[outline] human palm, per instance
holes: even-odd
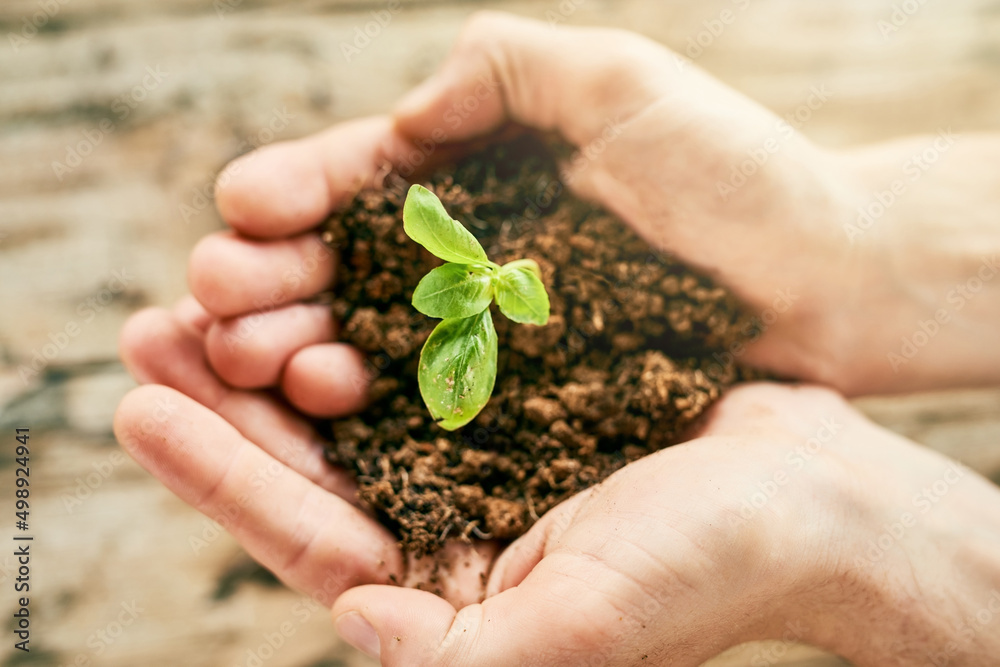
[[[231,165],[220,177],[216,203],[232,231],[210,235],[194,250],[188,273],[193,295],[171,310],[151,309],[134,316],[122,334],[122,357],[142,386],[123,400],[114,425],[123,447],[183,499],[224,525],[253,556],[292,586],[333,606],[338,627],[353,643],[381,656],[384,664],[578,664],[596,653],[601,664],[632,664],[647,656],[655,663],[695,664],[744,639],[783,636],[789,619],[809,617],[811,630],[795,637],[864,657],[857,646],[842,646],[844,629],[860,619],[874,621],[880,600],[858,607],[848,593],[878,598],[877,577],[846,573],[844,565],[924,480],[948,462],[873,427],[826,391],[760,385],[737,389],[722,399],[690,442],[642,459],[548,513],[523,537],[502,551],[496,543],[448,546],[441,597],[388,584],[419,581],[427,564],[407,561],[391,535],[358,504],[350,476],[327,462],[310,418],[336,418],[364,408],[366,377],[360,353],[336,340],[336,325],[313,297],[330,288],[336,260],[321,242],[315,226],[390,168],[411,163],[414,151],[429,163],[447,160],[470,141],[512,123],[559,132],[587,158],[571,161],[565,180],[573,189],[615,211],[647,239],[719,278],[759,313],[770,306],[779,290],[791,288],[803,301],[748,345],[743,359],[780,372],[849,389],[882,384],[884,379],[850,376],[851,363],[837,364],[835,350],[846,344],[838,306],[877,272],[877,263],[845,254],[830,232],[839,228],[839,207],[816,206],[830,197],[842,164],[797,136],[737,193],[720,200],[716,185],[743,150],[767,139],[777,118],[648,41],[610,31],[548,31],[544,26],[490,15],[474,20],[444,73],[405,102],[395,115],[346,123],[308,139],[268,147]],[[982,531],[963,522],[964,511],[993,528],[1000,526],[995,491],[977,478],[945,500],[951,522],[914,530],[915,547],[888,556],[894,570],[925,573],[924,586],[941,584],[926,544]],[[430,156],[423,148],[453,108],[491,74],[500,83]],[[819,446],[797,469],[788,456],[812,441]],[[886,648],[868,664],[904,664]],[[931,635],[938,628],[904,611],[903,618]],[[842,281],[844,261],[854,261],[858,271]],[[621,125],[619,135],[603,137],[609,123]],[[897,473],[890,481],[877,478],[887,468]],[[837,614],[809,605],[830,602]],[[968,582],[983,582],[971,566]]]
[[[972,545],[972,553],[988,553],[1000,532],[1000,505],[995,488],[964,469],[870,424],[827,390],[762,384],[735,388],[714,407],[693,439],[635,462],[547,513],[527,534],[504,549],[493,543],[448,546],[438,578],[445,597],[393,585],[424,579],[423,564],[406,560],[387,531],[355,504],[351,481],[323,460],[322,446],[305,419],[269,393],[226,388],[208,368],[203,350],[204,312],[187,300],[172,312],[152,310],[137,316],[126,331],[124,354],[134,374],[151,384],[131,392],[118,411],[115,430],[124,447],[180,497],[225,526],[252,555],[290,585],[332,606],[338,629],[351,642],[389,665],[544,665],[635,664],[647,656],[652,664],[695,665],[744,640],[785,637],[839,650],[848,657],[860,647],[842,644],[861,627],[884,625],[882,598],[897,606],[899,592],[883,590],[885,580],[909,572],[903,598],[917,594],[935,596],[982,590],[987,581],[976,563],[961,567],[961,588],[945,576],[957,558],[940,545]],[[877,560],[866,561],[864,546],[879,538],[920,486],[955,469],[965,482],[943,498],[934,516]],[[856,664],[914,664],[886,662],[899,650],[866,637]],[[928,624],[904,606],[893,611],[931,640],[945,623]]]

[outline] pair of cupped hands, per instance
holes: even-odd
[[[775,116],[655,43],[617,30],[562,28],[488,12],[471,19],[442,70],[404,99],[392,115],[344,123],[313,137],[267,146],[230,164],[217,181],[217,207],[232,230],[209,235],[194,249],[188,269],[192,295],[170,309],[152,308],[134,315],[122,333],[121,356],[141,385],[123,400],[114,427],[123,448],[181,498],[225,526],[252,555],[289,585],[331,606],[335,627],[347,641],[388,665],[697,665],[740,642],[774,637],[814,644],[864,665],[922,665],[955,638],[949,664],[987,664],[998,629],[959,636],[956,629],[985,604],[997,577],[1000,493],[978,475],[869,422],[839,395],[939,386],[961,362],[931,349],[896,373],[885,360],[918,309],[898,275],[891,275],[881,240],[851,245],[843,230],[880,160],[880,150],[837,154],[819,149],[797,133],[785,137]],[[639,460],[547,513],[527,534],[503,549],[492,543],[449,546],[443,597],[389,582],[419,579],[422,562],[407,562],[392,536],[359,506],[350,477],[328,464],[308,416],[341,417],[364,407],[363,357],[338,339],[328,308],[310,299],[330,287],[336,262],[320,241],[316,226],[393,165],[448,162],[470,144],[511,124],[558,133],[584,156],[568,162],[565,181],[578,195],[608,207],[650,241],[731,288],[753,312],[764,313],[781,293],[794,294],[794,304],[737,352],[741,361],[812,385],[747,384],[728,391],[689,441]],[[782,145],[747,181],[724,197],[719,187],[754,148],[776,135]],[[924,514],[914,500],[941,479],[949,485]],[[429,155],[428,138],[448,140]],[[964,377],[979,379],[972,363]]]

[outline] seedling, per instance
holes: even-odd
[[[425,275],[414,291],[412,305],[426,316],[442,319],[425,342],[419,361],[418,380],[420,391],[430,413],[442,428],[451,431],[469,423],[489,401],[496,380],[498,343],[490,309],[494,299],[503,314],[514,322],[541,326],[548,322],[550,305],[538,264],[530,259],[516,260],[501,266],[490,261],[480,243],[463,225],[449,216],[439,199],[430,190],[414,184],[408,192],[403,211],[404,230],[409,237],[446,263]]]

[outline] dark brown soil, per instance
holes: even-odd
[[[616,218],[571,196],[560,183],[554,164],[538,140],[526,137],[494,147],[434,176],[426,183],[442,200],[450,214],[472,230],[495,263],[530,257],[540,264],[551,301],[553,315],[545,328],[514,324],[494,311],[499,343],[498,377],[492,400],[474,422],[452,434],[439,428],[430,417],[417,390],[417,362],[423,342],[437,322],[418,313],[409,302],[422,276],[440,262],[405,236],[400,215],[408,183],[396,174],[388,176],[383,190],[362,192],[348,210],[327,222],[324,240],[341,252],[333,311],[341,326],[341,338],[367,352],[372,404],[363,414],[330,424],[331,459],[356,473],[361,497],[400,538],[402,549],[422,555],[436,551],[449,538],[516,538],[543,514],[566,498],[597,483],[627,463],[673,443],[740,374],[719,352],[732,340],[741,314],[732,295],[651,249]]]

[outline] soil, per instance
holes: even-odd
[[[530,257],[540,264],[553,311],[546,327],[513,324],[493,308],[499,343],[498,376],[492,400],[471,424],[455,432],[444,431],[431,419],[417,388],[417,363],[423,342],[438,321],[419,314],[410,303],[414,287],[429,270],[442,263],[404,235],[401,213],[409,183],[397,173],[387,175],[383,188],[361,192],[349,208],[325,223],[324,240],[341,254],[332,311],[341,325],[340,338],[365,351],[371,403],[362,414],[327,424],[330,461],[346,466],[357,478],[361,498],[400,539],[400,547],[419,556],[433,553],[449,539],[513,539],[525,532],[544,513],[568,497],[598,483],[621,466],[674,443],[741,374],[721,351],[733,340],[742,318],[733,295],[651,248],[611,214],[573,197],[560,181],[552,153],[538,138],[527,136],[489,148],[423,182],[439,196],[450,214],[471,229],[495,263]]]

